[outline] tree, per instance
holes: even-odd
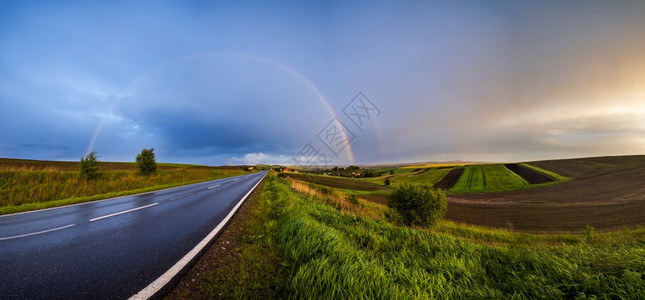
[[[153,174],[156,170],[156,161],[154,151],[154,147],[149,149],[143,149],[141,153],[137,155],[136,160],[140,173],[146,175]]]
[[[394,209],[400,214],[407,225],[415,225],[427,227],[434,224],[444,216],[447,209],[447,204],[445,192],[438,189],[433,189],[431,185],[427,184],[409,183],[403,183],[396,188],[389,196],[388,206]]]
[[[95,151],[88,153],[84,158],[82,157],[80,161],[81,176],[89,180],[96,178],[98,175],[98,158]]]
[[[384,182],[385,186],[390,186],[391,182],[390,178],[386,178]]]

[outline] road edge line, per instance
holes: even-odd
[[[160,291],[168,284],[202,252],[227,224],[243,203],[248,197],[263,180],[269,172],[267,172],[261,178],[236,205],[222,221],[198,244],[174,265],[158,278],[136,294],[130,297],[129,300],[149,299],[156,295]]]

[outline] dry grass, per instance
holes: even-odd
[[[243,170],[233,170],[194,168],[177,168],[158,171],[154,174],[147,176],[140,175],[134,170],[107,171],[100,172],[98,178],[91,180],[86,180],[76,171],[60,171],[55,166],[47,168],[39,167],[35,168],[18,166],[14,167],[6,166],[0,171],[0,214],[77,203],[169,187],[213,179],[243,174]]]
[[[357,201],[353,203],[350,199],[351,194],[347,194],[335,189],[311,183],[304,182],[290,178],[289,181],[292,189],[296,192],[307,195],[311,197],[316,197],[317,200],[321,200],[327,204],[333,206],[342,213],[349,213],[381,220],[388,221],[390,218],[388,213],[389,209],[381,205],[378,205],[364,199],[362,195],[356,195]]]

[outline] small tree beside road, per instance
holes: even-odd
[[[98,158],[95,151],[88,153],[84,158],[82,157],[80,161],[81,176],[89,180],[96,178],[98,175]]]
[[[154,151],[154,147],[149,149],[143,149],[141,153],[137,155],[136,160],[140,173],[144,175],[148,175],[154,173],[156,170],[156,161]]]

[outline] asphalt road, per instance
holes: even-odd
[[[267,172],[261,172],[148,193],[38,211],[0,216],[0,299],[127,299],[136,295],[140,298],[146,298],[158,290],[193,257],[215,234],[221,223],[232,215],[231,211],[256,186]]]

